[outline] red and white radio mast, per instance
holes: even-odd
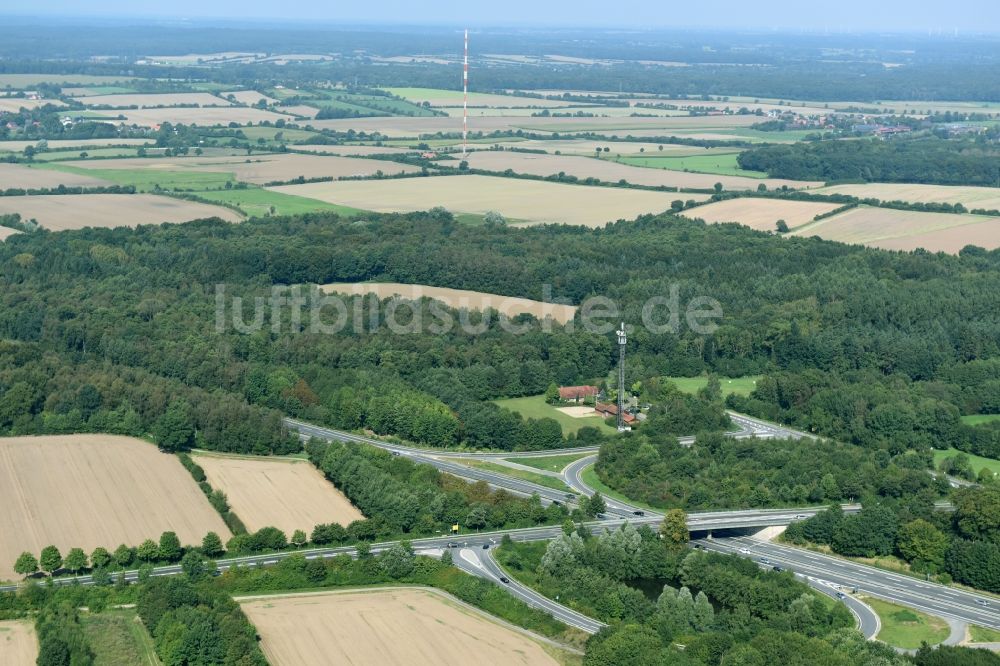
[[[468,29],[464,30],[464,50],[463,73],[463,158],[467,156],[467,112],[468,90]]]

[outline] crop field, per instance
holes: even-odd
[[[876,198],[883,201],[901,201],[921,203],[961,203],[969,209],[980,208],[989,210],[1000,209],[1000,189],[987,187],[959,186],[920,184],[872,183],[868,184],[836,185],[819,189],[816,193],[829,194],[844,194],[864,198]]]
[[[165,123],[205,126],[228,125],[231,121],[243,125],[251,122],[257,124],[263,121],[292,120],[292,116],[249,107],[218,106],[220,107],[201,107],[197,108],[185,107],[149,108],[132,110],[114,111],[104,111],[105,115],[124,115],[127,123],[150,127]]]
[[[369,212],[313,199],[281,193],[256,187],[242,189],[227,189],[194,192],[198,197],[216,202],[235,205],[250,216],[281,215],[293,215],[310,212],[325,211],[335,212],[344,215],[357,215]]]
[[[287,146],[291,151],[344,156],[360,156],[386,154],[398,154],[415,152],[416,150],[403,147],[364,145],[335,145],[313,144],[299,144]]]
[[[931,251],[954,253],[971,244],[990,249],[1000,247],[1000,218],[974,215],[919,212],[860,206],[838,215],[805,225],[793,231],[790,235],[805,236],[819,236],[825,239],[904,251],[922,248]]]
[[[36,219],[41,226],[52,231],[59,231],[89,227],[132,227],[143,224],[179,223],[202,218],[217,217],[234,223],[242,219],[238,213],[227,208],[149,194],[83,194],[79,195],[50,195],[0,198],[0,214],[18,213],[25,219]]]
[[[510,95],[470,92],[468,96],[469,107],[508,107],[512,108],[525,107],[558,107],[573,106],[574,102],[540,99]],[[463,102],[463,92],[459,90],[431,89],[426,88],[385,88],[389,92],[419,105],[426,101],[433,107],[461,107]]]
[[[308,535],[315,525],[323,523],[338,523],[345,526],[365,517],[308,461],[281,459],[271,459],[202,454],[194,456],[197,463],[203,467],[211,485],[226,494],[233,510],[252,532],[266,526],[277,527],[290,536],[295,529],[303,529]]]
[[[256,599],[243,602],[242,608],[261,636],[261,649],[273,666],[320,666],[333,663],[356,664],[406,664],[410,666],[462,666],[473,663],[483,666],[506,666],[519,664],[529,666],[556,665],[560,663],[528,635],[501,624],[435,591],[427,589],[385,589]]]
[[[605,423],[603,418],[596,416],[575,417],[560,411],[555,407],[545,402],[544,395],[504,399],[493,401],[499,406],[519,413],[525,418],[552,418],[561,424],[564,433],[576,432],[583,427],[595,427],[606,433],[612,433],[616,430]]]
[[[397,295],[409,300],[414,300],[425,297],[440,301],[455,309],[483,310],[491,308],[510,317],[524,313],[530,314],[541,320],[550,315],[554,321],[562,324],[573,319],[578,306],[556,304],[522,298],[505,296],[480,292],[423,285],[392,283],[336,283],[321,286],[325,292],[352,295],[375,293],[380,300]]]
[[[1,242],[14,235],[21,232],[15,229],[4,226],[0,226],[0,242]]]
[[[121,107],[136,106],[140,108],[196,104],[200,106],[228,106],[232,104],[227,100],[205,92],[174,92],[170,93],[140,93],[116,94],[89,96],[80,101],[87,106],[100,106]]]
[[[184,544],[199,543],[207,531],[215,531],[225,540],[230,534],[225,524],[176,457],[159,452],[155,446],[138,439],[113,435],[88,434],[0,438],[0,522],[0,578],[14,578],[13,562],[23,550],[38,554],[46,545],[55,544],[64,553],[71,547],[81,547],[89,554],[97,545],[112,549],[122,543],[137,545],[147,538],[158,538],[163,531],[175,531]]]
[[[45,142],[50,150],[77,148],[83,149],[92,147],[115,146],[137,146],[150,145],[155,143],[154,139],[107,138],[107,139],[48,140]],[[27,146],[38,146],[39,141],[0,141],[0,152],[22,152]]]
[[[16,113],[20,108],[33,109],[48,104],[56,106],[64,106],[64,103],[58,100],[50,99],[33,100],[21,98],[13,98],[0,96],[0,112],[9,112]]]
[[[38,642],[31,622],[26,620],[12,620],[10,621],[0,621],[0,665],[5,666],[35,666],[38,654]]]
[[[227,100],[231,96],[237,103],[251,105],[256,105],[261,99],[265,100],[268,104],[275,104],[279,101],[267,95],[254,90],[242,90],[240,91],[228,91],[218,93],[218,97]]]
[[[734,190],[756,189],[760,183],[765,183],[769,189],[786,185],[791,188],[802,188],[821,184],[812,182],[775,179],[766,179],[675,171],[664,169],[652,169],[620,163],[616,161],[569,155],[547,155],[506,151],[477,151],[466,158],[472,168],[501,172],[510,169],[517,173],[547,176],[562,172],[582,179],[592,177],[607,182],[617,182],[624,178],[629,184],[711,190],[715,183],[721,183],[725,189]],[[684,196],[686,199],[699,197]]]
[[[90,187],[110,185],[109,181],[101,179],[95,175],[68,173],[44,169],[36,169],[22,164],[0,163],[0,189],[17,188],[29,189],[54,188],[62,184],[68,187]]]
[[[644,213],[659,213],[669,209],[671,201],[677,198],[676,193],[670,193],[562,184],[530,180],[471,175],[380,180],[327,182],[275,187],[271,190],[378,212],[399,212],[425,210],[441,205],[455,213],[473,213],[482,215],[490,211],[497,211],[509,218],[534,223],[556,223],[577,224],[594,227],[619,219],[630,219]]]
[[[516,141],[509,139],[502,139],[487,146],[497,145],[532,150],[543,150],[551,154],[595,156],[597,149],[601,149],[603,156],[638,156],[642,155],[657,156],[669,155],[678,156],[711,154],[720,150],[731,151],[732,149],[705,148],[698,146],[690,146],[678,144],[662,144],[647,142],[603,141],[584,139],[546,140],[532,139]],[[605,153],[603,148],[609,148]]]
[[[78,163],[85,166],[75,166],[68,162],[49,163],[38,167],[63,172],[94,176],[121,185],[131,185],[141,192],[154,191],[157,187],[167,190],[196,190],[222,188],[228,182],[236,183],[232,173],[221,171],[180,171],[134,168],[104,168],[104,164],[111,164],[112,160],[95,160]]]
[[[195,156],[163,158],[109,159],[67,162],[68,166],[84,169],[138,171],[153,173],[160,171],[177,172],[205,172],[230,174],[237,180],[258,184],[292,180],[301,176],[307,178],[330,177],[371,176],[380,171],[388,175],[419,172],[418,167],[382,160],[288,153],[270,154],[248,156]]]
[[[705,154],[682,156],[661,156],[657,155],[624,157],[619,159],[621,163],[642,167],[696,172],[714,174],[744,176],[754,178],[766,178],[767,174],[763,172],[745,170],[739,167],[737,160],[738,152]]]
[[[709,223],[736,222],[761,231],[776,231],[776,220],[783,219],[791,229],[810,223],[816,215],[826,213],[839,208],[840,204],[832,203],[761,198],[735,198],[695,207],[682,212],[681,215],[693,219],[699,218]]]
[[[11,87],[17,89],[36,86],[40,83],[50,83],[64,85],[78,84],[83,85],[98,85],[111,84],[133,80],[133,77],[106,76],[100,76],[76,74],[56,74],[52,73],[36,74],[6,74],[0,74],[0,87]]]

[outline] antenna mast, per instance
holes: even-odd
[[[620,329],[616,331],[619,348],[618,379],[617,404],[617,428],[618,432],[623,432],[629,429],[625,424],[624,418],[625,400],[625,351],[627,339],[625,325],[622,321]]]
[[[464,30],[464,50],[463,75],[463,158],[467,156],[467,112],[468,90],[468,29]]]

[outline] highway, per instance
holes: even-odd
[[[1000,601],[987,596],[856,563],[845,559],[792,547],[778,545],[748,537],[700,539],[695,543],[708,549],[737,554],[756,559],[764,557],[771,563],[811,578],[844,588],[845,593],[857,586],[859,593],[883,599],[935,615],[1000,630]]]

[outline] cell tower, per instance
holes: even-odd
[[[616,331],[619,348],[618,379],[617,404],[617,428],[618,432],[623,432],[629,430],[624,421],[625,407],[625,351],[627,340],[626,331],[624,322],[622,322],[620,329]]]
[[[463,130],[462,134],[463,138],[463,158],[467,157],[467,112],[468,90],[468,29],[464,30],[464,50],[463,73]]]

